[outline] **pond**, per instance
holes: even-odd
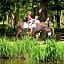
[[[64,64],[64,62],[60,61],[57,61],[53,63],[54,62],[45,62],[43,63],[31,62],[28,60],[23,60],[18,58],[6,59],[1,59],[0,57],[0,64]]]
[[[28,60],[23,60],[19,58],[15,58],[9,59],[0,58],[0,64],[35,64],[35,62],[33,62],[33,63]]]

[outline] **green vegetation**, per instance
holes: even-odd
[[[25,38],[24,36],[22,40],[18,40],[13,42],[14,41],[11,42],[9,41],[5,38],[0,38],[0,57],[10,57],[8,58],[15,57],[20,57],[28,59],[29,58],[31,60],[40,62],[38,61],[51,61],[49,60],[53,61],[53,59],[56,60],[63,60],[64,58],[64,53],[63,49],[64,47],[64,43],[62,43],[58,42],[58,43],[54,40],[53,39],[49,40],[46,41],[46,44],[41,44],[33,38],[31,37],[25,36]]]
[[[42,22],[43,21],[45,21],[46,17],[49,16],[53,24],[54,29],[55,27],[55,32],[58,32],[56,31],[64,33],[64,29],[58,27],[60,27],[60,22],[61,24],[60,19],[62,22],[64,19],[63,20],[64,12],[64,2],[61,0],[44,0],[46,1],[42,0],[5,0],[5,1],[3,0],[1,1],[0,2],[0,24],[4,23],[3,24],[3,25],[0,26],[0,35],[3,36],[10,34],[12,34],[13,32],[14,36],[17,30],[15,29],[16,27],[17,22],[19,21],[23,21],[26,19],[24,19],[26,15],[26,13],[28,10],[32,11],[32,16],[33,18],[36,14],[37,15],[39,16],[39,20]],[[31,60],[38,61],[36,62],[45,61],[49,61],[60,60],[64,60],[64,52],[63,47],[64,49],[64,43],[59,42],[61,41],[58,42],[52,39],[48,40],[46,40],[46,44],[40,44],[40,42],[35,40],[33,37],[26,36],[21,39],[23,40],[19,40],[10,42],[7,38],[3,37],[4,38],[0,38],[0,57],[10,58],[13,57],[20,57],[25,58]],[[11,23],[12,23],[11,26],[9,26],[10,22],[9,24],[10,20],[12,20]],[[38,11],[41,10],[41,12]],[[61,19],[62,16],[62,20]],[[63,23],[62,25],[64,25]],[[7,22],[4,22],[5,21]]]
[[[14,23],[15,22],[20,20],[21,21],[25,17],[25,15],[28,10],[31,10],[32,11],[33,17],[34,15],[38,15],[40,18],[39,19],[40,19],[40,21],[43,21],[43,19],[45,19],[45,18],[48,15],[53,17],[55,14],[59,14],[61,10],[63,10],[64,9],[64,3],[63,0],[45,0],[45,1],[44,0],[6,0],[4,1],[4,0],[3,1],[0,1],[0,22],[2,19],[3,21],[7,19],[7,14],[9,18],[13,14],[15,18]],[[40,13],[38,11],[41,9],[42,9],[42,12]],[[4,4],[4,3],[6,3]],[[58,11],[56,12],[56,11]],[[58,12],[58,13],[57,13]],[[3,14],[4,13],[4,14]]]

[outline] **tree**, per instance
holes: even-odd
[[[57,27],[60,27],[60,20],[61,10],[64,9],[64,2],[61,0],[51,0],[48,6],[49,11],[52,11],[50,10],[57,12],[55,14],[57,25]]]
[[[62,12],[61,11],[62,8],[63,10],[64,2],[61,0],[4,0],[0,1],[0,17],[6,16],[3,18],[6,18],[7,14],[9,14],[14,13],[15,17],[15,24],[20,20],[22,20],[26,14],[27,10],[31,10],[33,12],[33,16],[38,15],[39,15],[40,22],[41,21],[45,21],[46,18],[50,11],[52,12],[53,10],[56,11],[57,11],[57,15],[60,15],[58,13]],[[57,23],[58,27],[60,23],[58,20],[57,20],[58,25]]]

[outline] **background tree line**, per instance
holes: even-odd
[[[27,11],[30,10],[32,11],[33,18],[35,15],[39,15],[39,18],[41,22],[44,21],[45,21],[45,20],[48,15],[53,17],[56,13],[57,21],[58,28],[60,25],[60,21],[59,21],[62,8],[63,9],[64,9],[63,5],[64,7],[64,0],[1,0],[0,3],[0,21],[3,20],[3,25],[4,23],[4,22],[7,18],[8,15],[8,18],[12,16],[13,13],[14,17],[14,26],[18,21],[22,21],[23,20],[25,16]]]

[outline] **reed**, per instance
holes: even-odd
[[[11,42],[9,41],[5,38],[0,38],[0,57],[10,57],[8,58],[15,57],[23,57],[27,59],[28,57],[32,62],[32,60],[35,61],[39,61],[37,62],[44,61],[49,61],[54,59],[58,59],[63,60],[64,58],[64,52],[63,47],[64,49],[64,43],[59,43],[52,39],[51,40],[47,40],[47,43],[45,44],[39,44],[39,42],[32,37],[26,36],[25,35],[22,39],[22,40],[13,41]]]

